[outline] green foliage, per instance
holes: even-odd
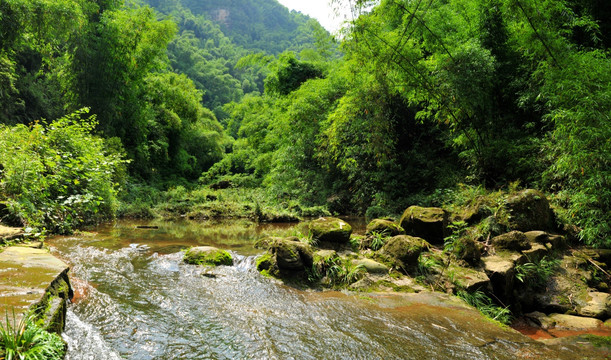
[[[383,234],[378,232],[374,232],[369,235],[371,239],[371,246],[370,246],[372,250],[376,251],[382,248],[386,241],[386,236]]]
[[[0,322],[0,358],[7,360],[63,360],[65,353],[65,344],[58,335],[49,333],[39,328],[31,317],[25,315],[17,324],[14,312],[11,322],[7,312],[5,323]]]
[[[515,278],[529,287],[535,289],[541,289],[545,287],[549,278],[557,269],[561,262],[559,259],[549,259],[547,255],[535,262],[529,262],[522,264],[517,264],[515,268]]]
[[[46,125],[36,124],[31,127],[20,125],[14,127],[0,126],[0,162],[3,168],[0,174],[0,193],[7,201],[10,211],[28,226],[66,234],[82,224],[89,224],[113,217],[117,207],[116,196],[121,179],[117,177],[126,161],[122,160],[122,155],[107,146],[107,142],[90,134],[96,126],[95,117],[83,118],[86,109],[52,122]]]
[[[459,240],[465,233],[467,229],[468,225],[465,221],[455,221],[448,225],[448,229],[453,233],[444,239],[444,252],[455,254],[461,254],[464,249],[461,249],[461,244]]]
[[[270,64],[271,72],[267,77],[265,81],[265,89],[266,93],[282,95],[286,96],[290,93],[296,90],[307,80],[315,78],[321,78],[323,74],[321,70],[317,68],[314,64],[298,60],[294,54],[289,52],[281,54],[276,62]]]
[[[511,311],[506,307],[502,307],[495,305],[489,297],[485,293],[478,291],[471,293],[464,291],[459,291],[456,295],[470,305],[476,308],[485,316],[506,325],[510,323],[512,319]]]

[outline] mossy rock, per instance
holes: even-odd
[[[367,225],[366,230],[366,234],[378,233],[383,234],[389,236],[394,236],[398,235],[405,234],[405,230],[400,226],[393,222],[389,220],[381,219],[374,219]]]
[[[494,237],[491,241],[493,245],[496,249],[512,250],[513,251],[527,250],[531,248],[531,245],[526,235],[519,231],[511,231],[511,232]]]
[[[309,223],[309,232],[313,239],[320,242],[340,243],[344,244],[349,242],[352,231],[352,227],[346,222],[340,219],[331,217],[324,217],[314,220]]]
[[[256,269],[260,272],[272,269],[275,263],[275,258],[269,253],[265,253],[256,259]]]
[[[533,189],[527,189],[510,196],[506,201],[506,207],[509,213],[508,224],[511,229],[525,232],[535,230],[554,230],[556,226],[553,212],[545,195],[540,191]]]
[[[421,238],[405,235],[399,235],[389,239],[380,251],[381,254],[387,256],[396,262],[401,267],[404,269],[411,269],[416,267],[418,263],[418,259],[421,253],[430,247],[430,244],[425,240]]]
[[[271,254],[275,257],[278,268],[282,270],[303,270],[306,268],[311,268],[314,260],[314,255],[312,247],[306,243],[300,242],[296,237],[288,237],[290,238],[276,239],[270,247]]]
[[[448,215],[446,211],[440,208],[428,208],[416,206],[412,206],[404,211],[399,223],[401,227],[405,230],[407,234],[425,239],[431,243],[442,244],[447,235]]]
[[[480,262],[483,245],[471,238],[472,237],[464,236],[455,241],[454,247],[454,254],[458,259],[463,260],[469,264],[474,266]]]
[[[195,265],[209,265],[214,266],[225,265],[229,266],[233,265],[233,259],[230,253],[225,250],[219,249],[214,247],[206,246],[202,246],[200,247],[192,247],[186,251],[183,259],[185,263]]]

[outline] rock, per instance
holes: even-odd
[[[455,244],[454,248],[454,252],[457,257],[458,258],[465,261],[469,264],[474,266],[474,265],[478,264],[481,258],[481,253],[482,245],[468,236],[465,236],[458,239]]]
[[[555,323],[555,329],[578,330],[591,330],[598,329],[603,323],[602,321],[597,319],[577,316],[561,314],[552,314],[548,317]]]
[[[453,279],[455,284],[469,292],[474,292],[480,290],[480,291],[489,292],[492,290],[491,283],[489,278],[484,271],[474,270],[476,269],[465,268],[456,266],[452,266],[448,269],[448,273],[454,273]]]
[[[604,326],[608,328],[611,328],[611,319],[609,319],[605,321],[603,325]]]
[[[555,227],[555,222],[554,215],[550,207],[546,196],[540,191],[532,189],[526,189],[508,198],[506,202],[506,206],[509,213],[509,225],[511,229],[522,231],[541,230],[553,230]]]
[[[463,221],[470,225],[476,224],[485,218],[492,215],[493,213],[490,208],[484,205],[479,204],[475,204],[465,208],[458,214],[454,218],[455,221]]]
[[[534,262],[538,261],[548,254],[548,248],[543,245],[539,243],[533,243],[531,249],[525,250],[521,252],[527,257],[529,262]]]
[[[310,268],[313,265],[314,257],[313,251],[310,245],[289,238],[276,240],[270,249],[272,253],[276,257],[278,268],[286,270],[302,270],[306,268]]]
[[[540,312],[534,312],[523,315],[527,318],[532,321],[543,329],[545,330],[550,329],[554,327],[556,323],[553,319],[549,317],[545,314]]]
[[[226,265],[230,266],[233,265],[233,259],[231,255],[225,250],[224,250],[209,246],[202,246],[200,247],[193,247],[187,250],[184,255],[183,259],[185,263],[195,265],[212,265],[210,266]]]
[[[387,274],[390,270],[388,266],[385,265],[371,259],[365,258],[360,259],[356,259],[351,261],[354,266],[362,265],[368,273],[377,274]]]
[[[587,295],[587,299],[589,299],[586,305],[578,310],[578,314],[582,316],[591,317],[602,319],[607,319],[611,314],[611,295],[607,293],[597,292],[589,292]]]
[[[366,230],[366,234],[368,235],[375,232],[389,236],[393,236],[400,235],[405,233],[404,229],[395,223],[391,221],[382,219],[373,219],[367,226]]]
[[[400,226],[405,230],[407,234],[425,239],[430,242],[436,244],[442,244],[447,234],[448,214],[442,208],[427,208],[416,206],[411,206],[404,212],[400,220]]]
[[[46,250],[14,246],[5,249],[0,255],[0,294],[2,294],[2,301],[0,305],[0,313],[10,313],[14,310],[18,321],[25,312],[31,311],[38,324],[45,330],[59,334],[63,331],[66,317],[67,302],[73,295],[68,276],[69,267],[63,262],[52,255]]]
[[[525,234],[519,231],[511,231],[511,232],[494,237],[491,241],[493,245],[496,249],[501,249],[518,251],[522,250],[526,250],[532,248]]]
[[[537,231],[529,231],[524,233],[528,240],[532,244],[536,243],[545,245],[550,249],[558,250],[566,248],[567,243],[565,237],[560,235],[550,234],[544,231],[535,230]]]
[[[359,291],[360,290],[367,290],[371,288],[374,284],[373,280],[367,276],[366,276],[361,279],[355,282],[349,286],[350,289]]]
[[[323,217],[309,222],[309,231],[313,239],[321,242],[342,243],[348,243],[352,232],[352,227],[347,223],[341,219],[330,217]]]
[[[522,255],[515,253],[511,253],[507,254],[503,253],[499,253],[495,255],[481,258],[484,263],[484,271],[490,279],[493,290],[496,295],[504,300],[510,299],[512,295],[514,282],[516,261],[519,260]]]
[[[272,269],[275,264],[276,261],[270,253],[265,253],[256,259],[256,267],[259,272]]]
[[[418,258],[421,252],[431,246],[424,239],[405,235],[399,235],[389,239],[380,251],[381,254],[389,257],[398,263],[399,266],[407,270],[415,267],[418,263]]]

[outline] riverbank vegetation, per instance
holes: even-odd
[[[261,220],[292,219],[301,215],[358,214],[374,217],[397,216],[409,205],[435,206],[476,200],[478,193],[512,192],[516,188],[538,188],[548,194],[561,221],[577,226],[583,244],[611,248],[611,62],[609,58],[610,5],[595,0],[534,1],[530,0],[354,1],[355,18],[344,28],[339,42],[309,17],[282,8],[273,0],[251,0],[238,7],[214,1],[203,4],[191,1],[0,0],[0,144],[0,211],[3,218],[53,232],[65,232],[118,215],[207,217],[240,216]]]

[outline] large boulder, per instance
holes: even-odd
[[[296,240],[292,238],[286,238],[284,239],[276,239],[270,247],[270,251],[273,256],[275,256],[277,267],[282,270],[303,270],[306,268],[311,268],[313,263],[313,251],[310,245]]]
[[[367,235],[374,233],[378,233],[390,236],[400,235],[405,233],[404,229],[395,223],[391,221],[383,219],[374,219],[367,225],[366,230]]]
[[[430,244],[425,240],[421,238],[404,235],[399,235],[389,239],[381,249],[380,254],[387,256],[401,267],[404,269],[410,269],[417,266],[419,256],[424,250],[429,248]]]
[[[231,255],[225,250],[224,250],[209,246],[203,246],[199,247],[193,247],[187,250],[184,255],[183,261],[188,264],[199,265],[209,265],[213,266],[224,265],[233,265],[233,259]]]
[[[583,316],[590,317],[598,318],[603,320],[608,318],[611,314],[611,294],[600,292],[589,292],[586,296],[587,304],[578,310],[578,314]]]
[[[513,293],[516,263],[522,260],[523,256],[517,253],[506,253],[500,252],[495,255],[481,258],[484,264],[484,271],[490,279],[493,290],[497,297],[504,301],[512,298]]]
[[[511,231],[511,232],[494,237],[491,241],[495,249],[509,250],[518,251],[523,250],[527,250],[531,248],[531,244],[525,234],[519,231]]]
[[[508,226],[514,230],[519,230],[524,232],[534,230],[553,230],[556,226],[553,212],[545,195],[540,191],[532,189],[526,189],[508,198],[506,202],[506,207],[509,213]]]
[[[321,217],[321,218],[314,220],[309,223],[309,232],[312,237],[312,239],[320,242],[341,243],[348,243],[352,232],[352,227],[347,223],[341,219],[330,217]]]
[[[399,223],[401,227],[405,230],[407,234],[425,239],[431,243],[442,244],[447,235],[448,215],[445,210],[438,208],[428,208],[416,206],[412,206],[404,211]]]

